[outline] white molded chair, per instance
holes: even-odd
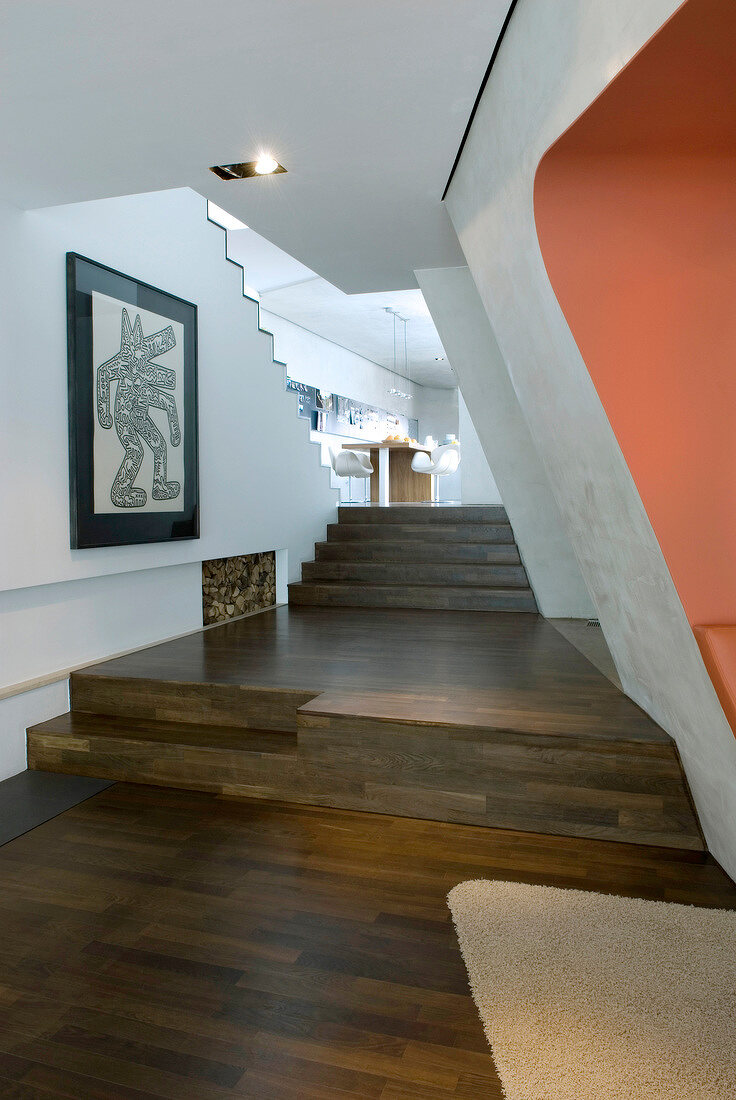
[[[374,471],[367,453],[348,450],[336,450],[330,447],[329,451],[332,468],[336,476],[349,478],[356,477],[364,479],[370,478]]]
[[[460,453],[458,445],[451,443],[434,448],[429,456],[425,451],[417,451],[412,460],[411,467],[414,472],[432,475],[433,479],[453,473],[457,470],[460,462]],[[432,481],[432,499],[436,496],[437,480]]]

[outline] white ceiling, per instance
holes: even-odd
[[[0,193],[23,208],[191,185],[346,293],[415,288],[414,268],[458,265],[464,261],[439,198],[508,6],[508,0],[263,0],[63,0],[4,0],[0,5],[0,131],[3,135]],[[224,184],[206,169],[213,164],[252,159],[262,148],[274,152],[288,173]]]
[[[246,286],[257,291],[264,309],[283,317],[388,369],[394,366],[394,318],[385,311],[387,306],[407,320],[406,343],[408,370],[404,365],[404,324],[396,318],[396,357],[398,373],[421,385],[453,388],[458,384],[453,370],[447,361],[440,339],[420,290],[393,291],[367,294],[347,295],[249,228],[228,231],[228,256],[244,266]],[[211,218],[218,220],[218,212],[211,209]]]

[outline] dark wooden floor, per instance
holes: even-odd
[[[118,784],[0,849],[0,1096],[25,1100],[117,1100],[258,1098],[262,1100],[441,1100],[452,1097],[501,1099],[500,1087],[468,988],[445,901],[449,888],[470,877],[500,878],[736,909],[736,889],[714,863],[681,862],[675,854],[637,846],[517,833],[360,813],[226,799],[190,792]]]
[[[546,734],[567,733],[668,741],[667,736],[544,618],[530,614],[375,609],[282,607],[84,669],[84,677],[134,678],[300,690],[312,693],[336,692],[388,699],[398,708],[408,705],[414,718],[534,731]]]

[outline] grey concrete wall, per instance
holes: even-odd
[[[467,407],[508,513],[541,612],[549,617],[586,617],[593,613],[593,606],[548,479],[518,401],[511,379],[480,297],[467,267],[417,270],[416,275],[446,353],[456,373]]]
[[[503,504],[502,498],[490,468],[483,448],[461,393],[458,389],[458,413],[459,437],[462,447],[462,456],[459,469],[461,485],[461,500],[463,504],[471,505],[482,504]]]
[[[571,538],[626,691],[672,734],[678,745],[709,846],[728,872],[736,877],[736,740],[723,715],[651,526],[611,428],[549,282],[537,239],[533,206],[533,176],[545,151],[680,5],[676,0],[520,0],[488,83],[448,196],[448,209]]]

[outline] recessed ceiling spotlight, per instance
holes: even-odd
[[[260,175],[271,174],[276,171],[279,165],[275,158],[269,154],[265,153],[259,156],[254,165],[255,172]]]
[[[257,160],[232,164],[211,166],[210,170],[222,180],[229,181],[244,179],[255,176],[283,173],[288,171],[269,154],[261,154]]]

